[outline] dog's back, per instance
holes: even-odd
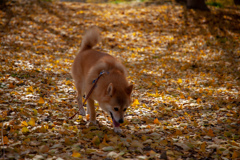
[[[86,72],[84,72],[84,68],[90,68],[90,65],[97,61],[101,56],[103,56],[102,54],[98,54],[96,53],[97,51],[91,49],[100,41],[100,33],[98,28],[96,27],[92,27],[86,32],[83,38],[79,52],[75,59],[71,70],[71,74],[73,78],[75,81],[79,79],[81,76],[86,74]],[[88,63],[83,63],[86,62]]]
[[[112,56],[108,54],[101,52],[92,49],[96,44],[100,42],[101,38],[100,37],[100,32],[98,28],[97,27],[93,27],[88,30],[87,31],[84,36],[82,41],[80,50],[74,61],[71,72],[71,74],[74,80],[79,82],[82,83],[89,79],[93,79],[90,77],[95,77],[96,79],[96,73],[98,74],[99,73],[103,70],[109,70],[113,68],[116,68],[121,71],[124,75],[124,76],[128,76],[124,66],[119,62]]]

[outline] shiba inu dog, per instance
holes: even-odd
[[[120,133],[121,131],[120,127],[120,123],[124,123],[124,114],[131,102],[130,96],[134,85],[129,84],[126,78],[127,72],[125,68],[117,59],[110,55],[106,53],[100,52],[92,49],[100,40],[100,30],[96,27],[91,27],[85,34],[82,41],[80,50],[75,59],[72,66],[71,74],[74,80],[75,86],[77,90],[77,100],[81,115],[86,115],[85,111],[82,105],[82,97],[85,93],[87,94],[91,89],[95,80],[102,74],[101,78],[99,78],[97,83],[91,94],[87,100],[87,114],[90,114],[90,123],[96,124],[96,116],[94,104],[94,100],[98,101],[100,107],[110,115],[113,121],[114,131]]]

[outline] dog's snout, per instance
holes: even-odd
[[[123,123],[124,121],[125,120],[121,119],[120,118],[119,123]]]

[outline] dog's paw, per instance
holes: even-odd
[[[114,132],[117,133],[122,133],[122,129],[119,127],[114,127]]]
[[[86,113],[84,108],[82,108],[84,107],[80,108],[79,112],[80,110],[80,115],[85,116],[86,116]]]
[[[97,126],[97,124],[98,126],[97,121],[90,121],[87,123],[87,127],[93,126]]]

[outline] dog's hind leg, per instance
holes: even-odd
[[[75,84],[77,91],[77,101],[79,109],[80,115],[85,116],[86,115],[85,110],[82,103],[82,95],[81,88],[79,83],[77,83]]]

